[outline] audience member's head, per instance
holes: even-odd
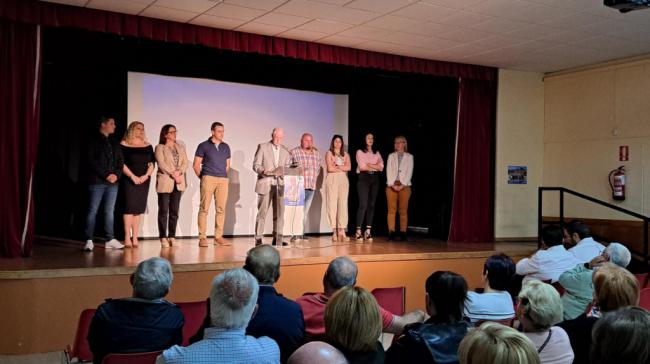
[[[463,277],[453,272],[445,271],[437,271],[428,277],[425,284],[427,311],[429,315],[433,317],[436,322],[449,323],[457,322],[462,320],[464,305],[467,298],[467,283]]]
[[[515,274],[516,267],[511,258],[504,254],[490,256],[486,261],[484,265],[483,274],[487,283],[491,289],[502,291],[506,291],[509,287],[512,279]]]
[[[623,363],[630,364],[634,363],[643,364],[650,363],[650,347],[648,344],[650,341],[650,313],[644,309],[639,307],[625,307],[609,313],[597,321],[592,331],[591,362],[597,364],[604,363]]]
[[[556,225],[547,225],[542,228],[541,233],[542,242],[546,247],[551,247],[563,244],[563,232],[560,226]]]
[[[260,245],[249,250],[245,262],[244,269],[251,273],[258,281],[262,285],[274,285],[280,276],[280,255],[276,249],[269,245]]]
[[[313,341],[303,345],[294,352],[288,359],[288,364],[347,364],[347,361],[344,355],[338,349],[327,343],[320,341]]]
[[[334,346],[346,352],[368,352],[376,350],[378,339],[382,332],[382,322],[377,303],[373,295],[361,287],[352,287],[348,286],[341,289],[330,298],[326,307],[324,315],[326,338]]]
[[[605,248],[604,253],[608,261],[620,267],[625,268],[628,266],[631,260],[631,254],[629,250],[625,246],[621,244],[616,242],[612,242]]]
[[[246,327],[251,319],[255,309],[259,290],[259,286],[257,281],[253,275],[243,269],[231,269],[215,277],[212,283],[212,288],[210,294],[210,315],[212,326],[227,329],[241,329]]]
[[[325,294],[329,296],[341,288],[348,286],[355,286],[358,272],[357,264],[348,257],[343,256],[334,259],[329,264],[323,279]]]
[[[166,296],[171,286],[173,279],[172,269],[170,263],[166,259],[158,257],[153,257],[139,263],[135,271],[131,277],[131,281],[133,288],[133,297],[149,300],[153,300],[160,299]]]
[[[531,280],[524,285],[519,295],[519,304],[517,309],[518,317],[523,327],[524,331],[531,332],[543,331],[547,330],[552,326],[562,321],[563,317],[563,305],[558,291],[552,285],[536,280]]]
[[[602,312],[612,311],[622,307],[638,305],[640,291],[639,284],[635,276],[626,269],[611,263],[605,263],[593,272],[594,297],[595,303]]]
[[[583,221],[579,220],[573,220],[565,226],[566,235],[565,237],[568,244],[576,244],[583,239],[591,236],[589,228],[585,225]]]
[[[461,364],[491,364],[495,363],[504,364],[540,364],[540,359],[534,345],[528,337],[513,328],[492,322],[486,322],[468,333],[460,343],[459,352],[459,360]]]

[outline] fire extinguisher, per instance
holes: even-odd
[[[624,166],[623,166],[611,171],[609,174],[609,180],[610,186],[612,190],[612,199],[621,201],[625,200],[625,173]]]

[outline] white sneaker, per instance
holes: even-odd
[[[105,246],[106,249],[123,249],[124,247],[124,245],[119,242],[119,241],[115,239],[112,239],[106,243]]]
[[[85,245],[83,249],[84,251],[88,252],[92,252],[94,247],[94,244],[92,240],[87,240]]]

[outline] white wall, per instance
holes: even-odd
[[[544,148],[543,140],[544,130],[544,90],[543,75],[539,73],[514,71],[501,69],[499,75],[496,124],[495,223],[495,238],[509,238],[532,237],[537,235],[537,187],[542,184]],[[507,165],[528,166],[528,183],[524,185],[507,184]]]
[[[645,187],[650,181],[650,60],[642,60],[558,75],[548,76],[545,81],[544,185],[563,186],[646,215],[650,214],[650,192]],[[571,198],[565,202],[566,216],[579,216],[587,218],[634,219],[625,215],[607,210],[596,205]],[[611,198],[611,192],[607,177],[609,171],[625,164],[627,175],[627,199],[623,202],[614,202]],[[620,162],[618,158],[620,145],[629,145],[629,162]],[[555,199],[549,199],[545,215],[558,214]]]

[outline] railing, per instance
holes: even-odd
[[[650,218],[646,216],[623,208],[578,192],[562,187],[538,187],[538,242],[541,242],[541,231],[543,223],[557,223],[564,227],[564,196],[566,192],[571,195],[611,209],[639,219],[643,221],[643,252],[636,251],[633,249],[629,249],[633,253],[642,256],[644,262],[647,267],[650,260],[648,254],[648,229]],[[547,191],[559,191],[559,221],[542,221],[542,212],[543,192]]]

